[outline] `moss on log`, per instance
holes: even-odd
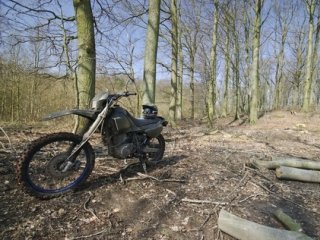
[[[219,229],[237,239],[242,240],[273,240],[277,239],[296,240],[311,240],[313,239],[304,234],[299,232],[285,230],[277,229],[262,225],[243,219],[232,214],[222,209],[219,214],[218,225]]]
[[[302,229],[300,224],[298,223],[288,215],[281,210],[283,209],[277,209],[274,213],[274,215],[277,219],[278,220],[289,230],[293,231],[302,232]]]

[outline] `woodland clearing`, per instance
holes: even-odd
[[[15,162],[30,141],[40,136],[58,130],[45,127],[20,127],[3,125],[0,135],[0,239],[234,239],[218,229],[217,222],[219,211],[223,208],[242,218],[276,228],[284,228],[273,216],[274,211],[279,208],[299,222],[306,234],[315,239],[320,239],[320,184],[278,180],[272,170],[260,170],[249,167],[248,163],[254,160],[270,160],[275,157],[284,156],[312,159],[320,161],[320,136],[319,113],[298,113],[292,114],[288,111],[276,111],[268,113],[261,117],[256,125],[247,125],[245,119],[233,122],[227,118],[217,120],[215,130],[209,130],[205,124],[186,122],[176,129],[166,128],[164,134],[166,141],[166,149],[164,161],[148,169],[148,175],[142,174],[142,169],[139,163],[133,160],[121,161],[107,157],[98,134],[91,142],[96,152],[96,164],[93,172],[81,190],[51,200],[39,200],[22,192],[15,180]]]

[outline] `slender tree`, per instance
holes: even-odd
[[[178,10],[179,14],[177,19],[178,21],[178,73],[177,90],[177,94],[176,111],[175,116],[176,114],[176,120],[181,120],[182,118],[182,107],[183,99],[182,101],[183,93],[183,68],[184,60],[182,42],[182,36],[181,17],[181,13],[180,9]]]
[[[93,97],[95,93],[95,82],[96,60],[95,42],[94,33],[94,20],[90,0],[73,0],[73,3],[75,12],[77,27],[78,53],[78,86],[79,90],[78,94],[79,104],[79,108],[88,108],[90,101]],[[81,119],[76,127],[76,132],[80,133],[86,130],[89,121],[85,119]]]
[[[159,28],[160,10],[160,6],[161,0],[149,0],[149,11],[147,31],[146,41],[145,48],[144,65],[143,80],[143,93],[142,100],[143,104],[155,104],[156,75],[156,65],[158,44]]]
[[[177,95],[178,85],[177,87],[178,75],[178,34],[177,13],[177,0],[171,0],[171,9],[170,7],[171,15],[171,26],[172,24],[171,35],[172,58],[171,69],[171,99],[169,109],[169,120],[173,126],[176,124],[176,115]]]
[[[222,117],[226,117],[228,115],[229,107],[228,109],[229,103],[229,87],[230,69],[230,35],[228,31],[226,33],[225,50],[226,48],[225,55],[224,76],[224,85],[223,94],[222,111],[221,115]]]
[[[191,119],[195,119],[195,81],[194,79],[196,63],[196,56],[198,49],[199,39],[199,35],[201,31],[201,19],[203,0],[195,1],[197,0],[190,0],[191,5],[186,5],[185,10],[184,16],[186,20],[183,25],[183,32],[184,42],[187,53],[189,59],[189,63],[188,67],[190,79],[189,77],[190,102],[190,114]]]
[[[314,20],[315,16],[315,10],[317,5],[319,5],[319,1],[315,0],[305,0],[306,5],[309,17],[309,30],[307,46],[306,69],[305,77],[304,82],[304,90],[303,103],[302,110],[306,112],[310,110],[311,105],[313,81],[315,69],[315,65],[317,58],[317,51],[319,43],[319,38],[320,24],[319,22],[320,18],[318,15],[318,21],[317,23],[316,34],[314,30],[315,26]],[[318,14],[319,16],[319,11]]]
[[[210,127],[213,127],[215,115],[216,93],[216,76],[217,54],[217,44],[218,22],[218,0],[214,0],[215,11],[214,12],[213,28],[212,39],[212,44],[210,62],[210,78],[208,83],[207,98],[207,110],[209,123]]]
[[[255,5],[255,17],[253,33],[253,46],[252,44],[253,52],[253,56],[251,69],[250,74],[250,105],[249,120],[251,124],[257,123],[256,122],[258,118],[258,103],[259,95],[258,97],[259,91],[259,69],[260,47],[260,42],[261,20],[261,13],[264,1],[265,0],[256,0]]]

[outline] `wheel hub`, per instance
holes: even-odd
[[[68,158],[68,154],[64,153],[62,153],[53,157],[49,162],[47,166],[47,171],[49,175],[55,178],[63,178],[69,176],[72,172],[70,168],[69,170],[64,172],[62,171],[64,168],[66,164],[65,160]]]

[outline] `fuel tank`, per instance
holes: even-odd
[[[110,109],[110,112],[108,113],[105,125],[112,134],[110,135],[118,134],[127,133],[135,130],[135,126],[131,119],[130,115],[126,110],[121,107],[116,105]]]
[[[105,122],[103,126],[103,135],[113,136],[121,134],[125,134],[131,132],[144,132],[150,137],[157,137],[161,132],[166,122],[163,118],[159,117],[155,117],[146,119],[139,119],[135,118],[128,112],[123,108],[117,105],[112,107],[106,118]]]

